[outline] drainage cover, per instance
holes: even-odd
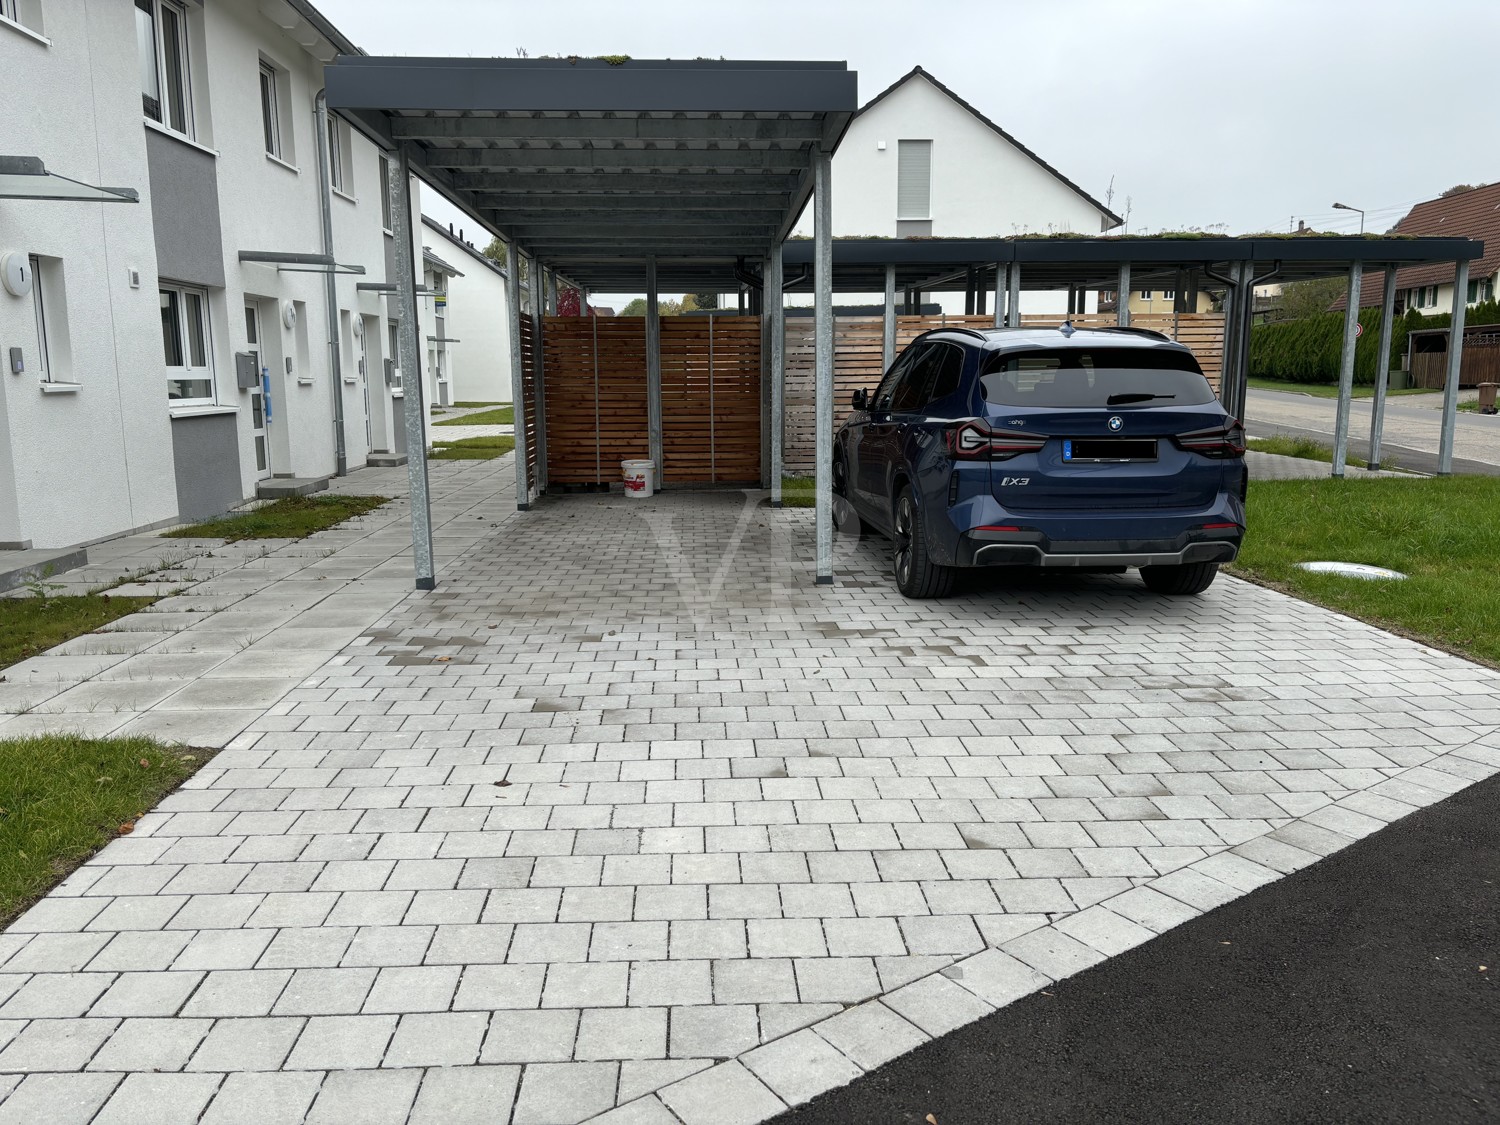
[[[1328,573],[1347,577],[1370,580],[1406,579],[1406,575],[1397,571],[1372,565],[1331,561],[1313,561],[1297,563],[1298,568],[1317,573]]]

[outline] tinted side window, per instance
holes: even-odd
[[[879,411],[891,409],[891,400],[897,384],[911,367],[915,359],[927,349],[925,345],[910,348],[897,359],[880,383],[871,397],[871,409]]]
[[[924,403],[929,404],[946,398],[955,393],[960,386],[964,361],[964,353],[962,349],[950,344],[944,344],[942,349],[940,362],[935,366],[932,383],[926,390]]]
[[[934,344],[926,347],[896,388],[890,407],[893,412],[912,412],[924,406],[928,400],[927,390],[932,384],[935,371],[941,364],[946,345]]]

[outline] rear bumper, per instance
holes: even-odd
[[[993,532],[972,530],[959,538],[956,565],[970,567],[1016,566],[1047,567],[1137,567],[1232,562],[1237,556],[1244,532],[1238,528],[1233,531],[1190,529],[1170,540],[1134,541],[1103,540],[1095,541],[1053,541],[1039,531]]]

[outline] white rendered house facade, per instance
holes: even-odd
[[[1094,235],[1120,225],[1119,217],[918,66],[864,106],[851,123],[832,159],[832,216],[834,237],[887,237],[988,238],[1069,232]],[[1023,299],[1027,313],[1065,308],[1065,295],[1027,293]],[[963,294],[942,294],[929,299],[941,300],[947,312],[963,312]],[[811,237],[813,217],[805,211],[794,233]],[[862,303],[879,299],[879,295],[840,295],[839,302]]]
[[[476,247],[435,220],[424,216],[422,234],[426,249],[458,271],[446,278],[446,319],[448,378],[452,400],[509,403],[512,398],[509,318],[506,314],[508,281],[504,267],[487,257]]]
[[[138,204],[0,199],[0,250],[34,262],[42,283],[35,298],[0,292],[0,349],[19,348],[22,372],[7,376],[0,398],[0,545],[65,546],[222,512],[250,497],[272,477],[321,477],[363,466],[371,454],[405,452],[400,376],[391,370],[394,303],[383,291],[394,258],[386,181],[393,165],[360,133],[315,113],[324,63],[355,48],[302,0],[20,0],[0,10],[0,64],[16,80],[0,151],[43,158],[49,170],[89,183],[134,188]]]

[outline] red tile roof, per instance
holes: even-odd
[[[1393,233],[1414,236],[1471,238],[1485,243],[1484,255],[1470,263],[1470,279],[1492,278],[1500,268],[1500,182],[1456,195],[1429,200],[1415,205],[1396,226]],[[1451,284],[1454,279],[1453,263],[1434,263],[1403,268],[1396,273],[1396,290],[1428,285]],[[1360,295],[1360,307],[1378,307],[1383,303],[1384,271],[1367,271],[1363,278]],[[1345,306],[1345,299],[1341,296],[1332,307],[1341,311]]]

